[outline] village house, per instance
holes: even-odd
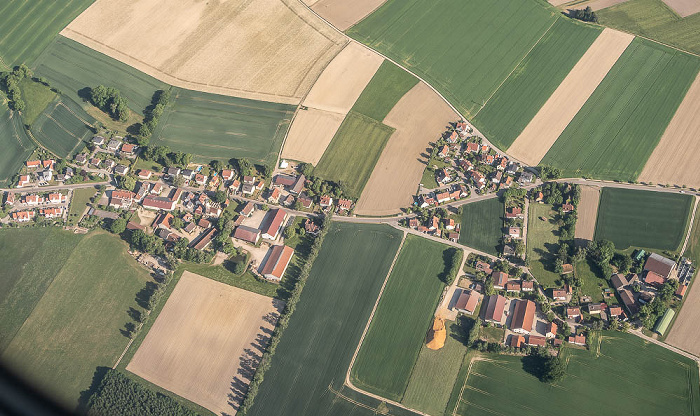
[[[262,238],[269,240],[276,240],[280,232],[287,217],[287,215],[285,211],[281,209],[273,209],[268,212],[265,218],[261,227]]]
[[[460,159],[458,162],[458,166],[465,172],[471,171],[473,168],[473,167],[472,163],[468,160],[464,159]]]
[[[586,337],[583,335],[577,335],[573,336],[569,336],[568,338],[568,342],[577,345],[581,346],[585,346],[586,344]]]
[[[306,196],[300,196],[299,195],[298,200],[303,208],[306,209],[311,209],[313,206],[313,200],[310,198]]]
[[[120,152],[125,155],[130,156],[134,154],[137,147],[133,144],[124,143],[121,147],[121,148]]]
[[[333,198],[327,195],[324,195],[320,197],[320,199],[319,204],[321,208],[328,208],[332,206],[333,204]]]
[[[350,199],[339,198],[337,202],[338,207],[338,211],[344,212],[345,211],[349,211],[352,209],[353,203]]]
[[[138,175],[139,179],[146,180],[150,179],[152,172],[148,170],[142,170],[144,169],[137,171],[137,177]]]
[[[534,291],[534,281],[522,281],[521,286],[523,292],[530,292]]]
[[[35,216],[35,212],[33,211],[29,210],[27,211],[16,211],[11,214],[13,220],[19,223],[28,222]]]
[[[497,184],[501,182],[503,175],[504,174],[500,171],[496,171],[492,176],[491,181],[493,182],[491,183]]]
[[[437,230],[439,227],[439,217],[435,216],[433,216],[430,221],[429,225],[429,229],[432,231]]]
[[[573,212],[575,208],[574,207],[572,204],[567,203],[562,205],[562,210],[564,213],[568,213]]]
[[[488,275],[492,274],[492,269],[490,264],[483,261],[477,261],[475,265],[475,269],[478,271],[481,271]]]
[[[234,175],[234,171],[230,169],[223,169],[221,173],[221,176],[222,180],[227,181],[229,181],[233,179]]]
[[[34,194],[29,194],[24,197],[24,203],[29,206],[36,206],[41,203],[43,202],[43,198],[38,195]]]
[[[5,199],[4,203],[8,205],[14,205],[15,201],[15,194],[12,192],[6,192],[5,195]]]
[[[112,190],[110,196],[109,206],[119,209],[125,209],[130,207],[133,201],[134,193],[126,190]]]
[[[598,303],[591,303],[587,305],[588,313],[592,315],[596,314],[600,314],[604,309],[604,304]]]
[[[111,139],[107,144],[107,150],[115,152],[120,147],[121,143],[119,140]]]
[[[531,346],[538,347],[542,347],[546,346],[546,338],[541,336],[529,335],[528,338],[528,345]]]
[[[44,216],[45,218],[49,219],[58,218],[62,216],[63,214],[63,208],[61,207],[54,207],[50,208],[45,208],[40,210],[40,214]]]
[[[260,268],[259,273],[269,280],[279,282],[282,278],[291,260],[294,251],[292,248],[285,245],[275,245],[270,249],[269,254],[266,260]]]
[[[478,304],[479,299],[479,295],[474,291],[467,291],[463,290],[460,295],[454,307],[456,311],[469,315],[473,315]]]
[[[129,169],[129,167],[120,164],[115,167],[114,170],[115,173],[121,175],[125,175],[128,173]]]
[[[166,213],[162,213],[157,216],[152,224],[152,228],[157,228],[162,227],[170,229],[172,226],[174,219],[174,217],[172,213],[168,212]]]
[[[509,275],[506,273],[499,271],[494,271],[491,276],[493,281],[493,287],[500,290],[504,289],[506,284],[508,280]]]
[[[279,203],[279,199],[281,194],[279,188],[274,187],[276,188],[272,188],[268,196],[268,202],[276,204]]]
[[[515,300],[516,304],[511,323],[511,328],[514,332],[522,334],[530,334],[533,325],[535,314],[536,306],[534,302],[530,300]]]
[[[611,306],[610,308],[609,306],[607,313],[609,317],[618,317],[622,315],[622,308],[618,306]]]
[[[455,143],[460,139],[459,134],[455,131],[453,131],[449,133],[446,133],[446,141],[451,144]]]
[[[30,184],[30,179],[29,175],[21,175],[19,178],[17,186],[17,188],[20,188],[26,186]]]
[[[408,225],[409,227],[414,229],[418,227],[420,224],[420,223],[418,219],[419,218],[413,217],[409,219],[408,220]]]
[[[175,208],[176,202],[169,198],[156,196],[148,196],[143,199],[142,205],[144,208],[157,210],[161,209],[167,211],[171,211]]]
[[[562,266],[562,270],[561,274],[568,274],[572,273],[574,269],[572,264],[563,264]]]
[[[105,159],[100,164],[103,169],[108,170],[112,169],[116,164],[116,163],[114,160],[110,159]]]
[[[445,224],[445,229],[450,230],[454,230],[455,228],[455,223],[454,219],[450,218],[448,218],[444,220]]]
[[[444,184],[448,183],[453,180],[452,179],[449,172],[448,168],[443,168],[439,170],[438,170],[437,174],[438,182]]]
[[[242,186],[241,191],[243,195],[252,195],[255,191],[256,189],[254,184],[250,184],[244,183]]]
[[[619,290],[628,285],[628,282],[624,275],[620,273],[616,273],[618,274],[613,274],[611,277],[611,282],[614,288],[619,291]]]
[[[93,136],[92,141],[93,144],[97,146],[102,146],[105,142],[105,138],[101,136],[97,135],[98,136]]]
[[[470,172],[472,180],[474,184],[477,188],[482,189],[485,185],[485,179],[483,175],[479,172],[475,171]]]
[[[549,322],[546,326],[545,334],[546,338],[555,338],[557,333],[558,328],[557,324],[553,322]]]
[[[449,192],[443,192],[441,193],[437,193],[435,197],[436,197],[437,201],[439,204],[442,203],[447,202],[451,199],[450,198]]]
[[[627,289],[622,289],[619,293],[620,297],[631,316],[635,315],[639,310],[637,303],[634,298],[633,294]]]
[[[504,310],[506,301],[506,297],[499,295],[493,295],[488,298],[485,310],[484,316],[484,320],[500,326],[502,325],[503,315]]]
[[[449,154],[449,148],[447,145],[443,145],[439,150],[437,155],[441,158],[446,158]]]
[[[63,194],[59,193],[50,193],[48,196],[48,202],[54,204],[65,203],[67,199],[67,196]]]
[[[567,319],[577,319],[581,317],[581,311],[579,307],[567,307],[566,310]]]
[[[492,165],[493,164],[495,160],[494,156],[490,154],[482,153],[480,159],[481,162],[488,165]]]
[[[447,233],[447,239],[453,242],[457,243],[459,240],[460,235],[459,232],[451,232]]]
[[[520,238],[520,228],[518,227],[509,227],[508,232],[509,237],[514,238]]]
[[[478,152],[479,148],[479,144],[474,142],[468,142],[466,146],[466,152],[469,153],[474,153]]]
[[[520,292],[521,290],[521,283],[518,281],[508,281],[505,286],[505,290],[508,292]]]
[[[553,299],[556,301],[566,301],[566,291],[563,289],[553,289],[552,294]]]
[[[176,167],[170,167],[166,169],[166,173],[169,177],[174,178],[180,174],[180,168]]]
[[[509,346],[515,348],[521,348],[525,343],[525,337],[521,335],[513,334],[511,334],[509,342]]]
[[[527,185],[533,182],[534,178],[534,174],[530,172],[522,172],[519,177],[518,182],[522,185]]]
[[[519,218],[523,218],[522,208],[518,207],[511,207],[506,210],[506,218],[511,219]]]
[[[81,165],[86,163],[87,159],[86,155],[84,154],[79,154],[74,157],[74,162]]]
[[[191,169],[183,169],[177,174],[180,176],[189,181],[190,180],[194,179],[195,175],[195,171]]]
[[[204,232],[199,238],[193,241],[189,246],[197,250],[203,250],[210,244],[216,233],[216,228],[210,228],[209,230]]]
[[[518,172],[519,166],[517,163],[511,162],[506,169],[506,173],[512,175],[513,175]]]
[[[320,231],[320,227],[310,219],[308,219],[308,218],[304,220],[304,229],[306,233],[316,237]]]
[[[260,238],[260,230],[242,225],[241,225],[236,228],[234,233],[233,238],[239,240],[247,242],[253,244],[257,244]]]

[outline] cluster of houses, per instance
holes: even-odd
[[[67,207],[67,195],[59,192],[54,192],[43,194],[32,193],[18,194],[6,191],[3,202],[6,207],[14,210],[9,214],[13,222],[22,223],[28,222],[35,218],[37,213],[42,217],[48,219],[62,218]]]
[[[20,174],[16,187],[19,188],[27,187],[36,185],[43,186],[48,184],[48,182],[54,179],[54,169],[56,162],[54,159],[48,159],[44,160],[30,160],[25,162],[26,168],[26,174]]]
[[[422,233],[444,238],[454,242],[458,242],[460,235],[460,223],[456,222],[453,218],[441,218],[433,215],[424,224],[416,217],[414,217],[407,219],[405,224],[410,228]]]

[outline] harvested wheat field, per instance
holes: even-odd
[[[648,160],[638,179],[639,181],[663,184],[670,184],[685,185],[696,188],[700,186],[700,138],[700,73],[695,79],[666,129],[659,143]]]
[[[234,414],[240,399],[244,393],[260,358],[283,305],[280,301],[214,281],[186,271],[181,278],[155,322],[129,364],[127,370],[159,386],[206,408],[217,414]]]
[[[316,166],[341,124],[345,117],[345,114],[325,111],[312,108],[306,109],[299,109],[293,121],[282,151],[282,157],[288,159],[311,163]]]
[[[691,15],[700,12],[700,0],[663,0],[664,3],[672,9],[679,15],[682,17],[690,16]]]
[[[183,0],[172,2],[161,0],[98,0],[60,33],[65,36],[134,67],[164,82],[180,87],[201,91],[297,105],[326,65],[346,44],[346,39],[315,16],[306,6],[295,0],[258,0],[254,2],[242,0],[213,1]]]
[[[382,5],[387,0],[356,0],[352,1],[344,0],[307,0],[306,3],[323,18],[343,32],[370,14]]]
[[[697,324],[700,320],[700,284],[695,283],[691,286],[679,314],[673,324],[665,342],[671,345],[700,357],[700,331],[697,330]]]
[[[424,154],[429,146],[429,142],[437,140],[448,124],[458,118],[455,112],[431,89],[424,82],[420,82],[403,96],[384,119],[383,123],[396,129],[386,145],[365,187],[355,209],[355,214],[368,215],[388,215],[400,212],[400,208],[410,205],[426,165]]]
[[[594,237],[595,229],[600,196],[600,188],[593,186],[581,186],[581,198],[577,210],[577,220],[575,230],[575,240],[580,241],[592,241]]]
[[[543,106],[518,137],[508,150],[509,154],[523,162],[533,166],[538,164],[588,99],[606,75],[634,38],[632,35],[606,28],[602,32]]]

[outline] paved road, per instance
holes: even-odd
[[[39,186],[18,188],[0,188],[0,192],[13,192],[18,193],[18,192],[41,191],[50,191],[67,190],[85,188],[94,187],[102,185],[109,185],[112,181],[103,181],[101,182],[95,182],[66,185],[43,186]]]

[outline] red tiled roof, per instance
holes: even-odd
[[[512,329],[521,329],[525,331],[530,332],[533,324],[535,312],[535,302],[528,300],[518,300],[515,307],[514,313],[511,324]]]
[[[262,234],[266,234],[271,236],[274,238],[276,237],[281,226],[286,216],[286,212],[281,209],[275,209],[269,211],[261,229]]]
[[[270,254],[261,271],[261,272],[265,277],[272,278],[276,280],[280,280],[290,261],[294,252],[292,248],[285,245],[277,245],[272,247]]]

